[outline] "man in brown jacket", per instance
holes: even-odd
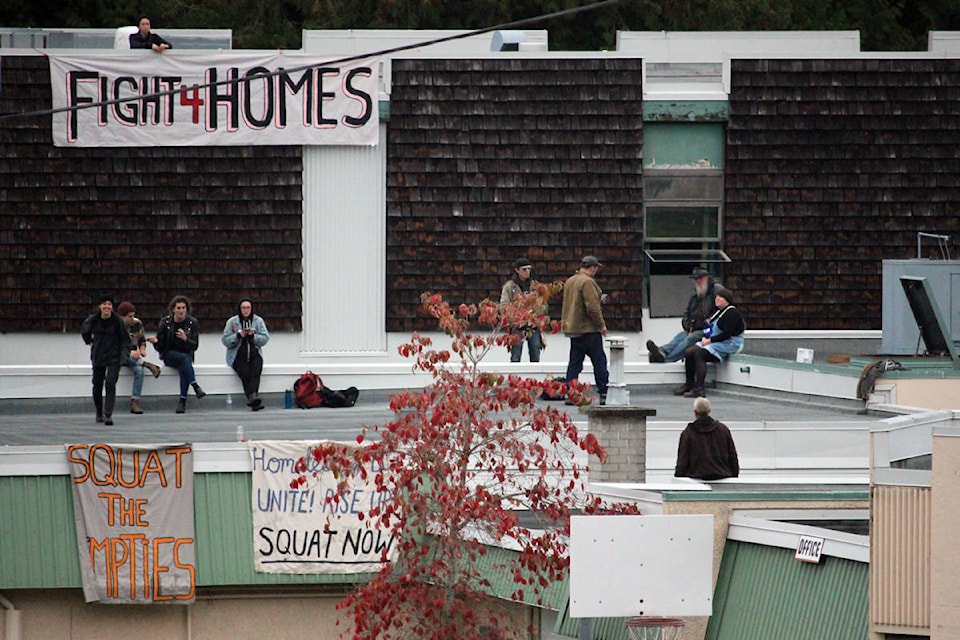
[[[579,270],[567,280],[564,286],[561,319],[561,327],[564,333],[570,340],[569,360],[565,379],[567,384],[577,379],[582,370],[585,357],[589,357],[593,366],[595,379],[601,405],[605,403],[609,378],[607,359],[603,348],[602,337],[608,333],[601,309],[601,289],[594,278],[599,268],[603,266],[594,255],[583,256]]]
[[[680,437],[675,477],[690,477],[705,480],[715,480],[731,477],[739,477],[739,465],[737,451],[730,431],[726,425],[710,417],[711,406],[708,400],[702,396],[693,401],[694,414],[696,419],[687,425]]]

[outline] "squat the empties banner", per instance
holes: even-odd
[[[86,601],[110,604],[189,604],[195,601],[194,503],[193,498],[193,453],[189,444],[146,447],[132,445],[81,444],[66,446],[71,474],[81,573]]]

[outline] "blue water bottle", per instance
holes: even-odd
[[[291,409],[293,406],[292,395],[292,391],[289,389],[285,389],[285,396],[284,405],[285,409]]]

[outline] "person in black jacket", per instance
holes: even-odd
[[[192,387],[198,400],[207,395],[197,383],[193,366],[194,354],[199,345],[199,324],[195,317],[189,316],[190,302],[185,296],[179,295],[173,298],[169,306],[170,314],[161,319],[154,345],[165,365],[177,369],[180,377],[179,401],[175,413],[185,413],[188,385]]]
[[[130,49],[151,49],[156,52],[161,53],[165,50],[173,48],[170,43],[160,36],[151,32],[151,22],[149,17],[145,16],[141,16],[138,22],[138,31],[129,36]]]
[[[112,416],[115,404],[116,388],[121,363],[129,357],[132,350],[129,334],[123,321],[113,311],[113,298],[108,295],[102,295],[99,300],[99,311],[86,318],[81,327],[81,335],[85,343],[90,346],[93,373],[92,382],[92,391],[96,414],[96,421],[109,425],[113,424]],[[104,398],[104,386],[106,393]]]
[[[719,285],[706,270],[697,266],[689,277],[694,280],[694,292],[691,296],[681,321],[682,331],[677,333],[669,342],[659,346],[652,340],[648,340],[646,344],[649,354],[649,363],[677,362],[682,359],[687,348],[693,345],[702,338],[703,330],[707,320],[716,310],[714,299],[714,289]]]
[[[715,303],[718,310],[709,318],[701,340],[686,349],[684,358],[686,381],[682,390],[685,397],[704,397],[707,362],[723,362],[731,355],[739,352],[744,346],[745,321],[733,303],[733,291],[719,285],[715,289]]]
[[[705,480],[714,480],[739,476],[739,466],[738,455],[729,427],[709,416],[712,407],[706,398],[700,397],[695,400],[693,405],[695,420],[687,425],[680,437],[675,472],[675,477],[690,477]]]

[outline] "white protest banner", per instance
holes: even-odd
[[[86,601],[110,604],[189,604],[195,601],[195,570],[192,448],[189,444],[146,447],[130,445],[85,444],[66,446],[73,484],[73,497],[83,588]]]
[[[67,109],[53,114],[53,143],[59,147],[120,147],[268,145],[377,145],[379,126],[377,92],[379,65],[378,58],[327,65],[322,58],[301,54],[252,52],[206,53],[168,51],[160,56],[151,52],[134,51],[108,55],[82,56],[49,55],[54,110]]]
[[[305,441],[250,441],[248,445],[252,463],[252,502],[253,514],[255,570],[264,573],[354,573],[375,572],[382,568],[381,552],[386,549],[389,559],[395,550],[391,532],[377,528],[362,514],[393,499],[389,492],[377,492],[372,476],[380,470],[371,466],[367,481],[358,480],[351,484],[351,490],[337,502],[327,500],[337,494],[337,482],[332,473],[320,467],[308,457],[311,446],[317,443]],[[297,490],[291,488],[296,461],[304,456],[308,458],[308,483]]]

